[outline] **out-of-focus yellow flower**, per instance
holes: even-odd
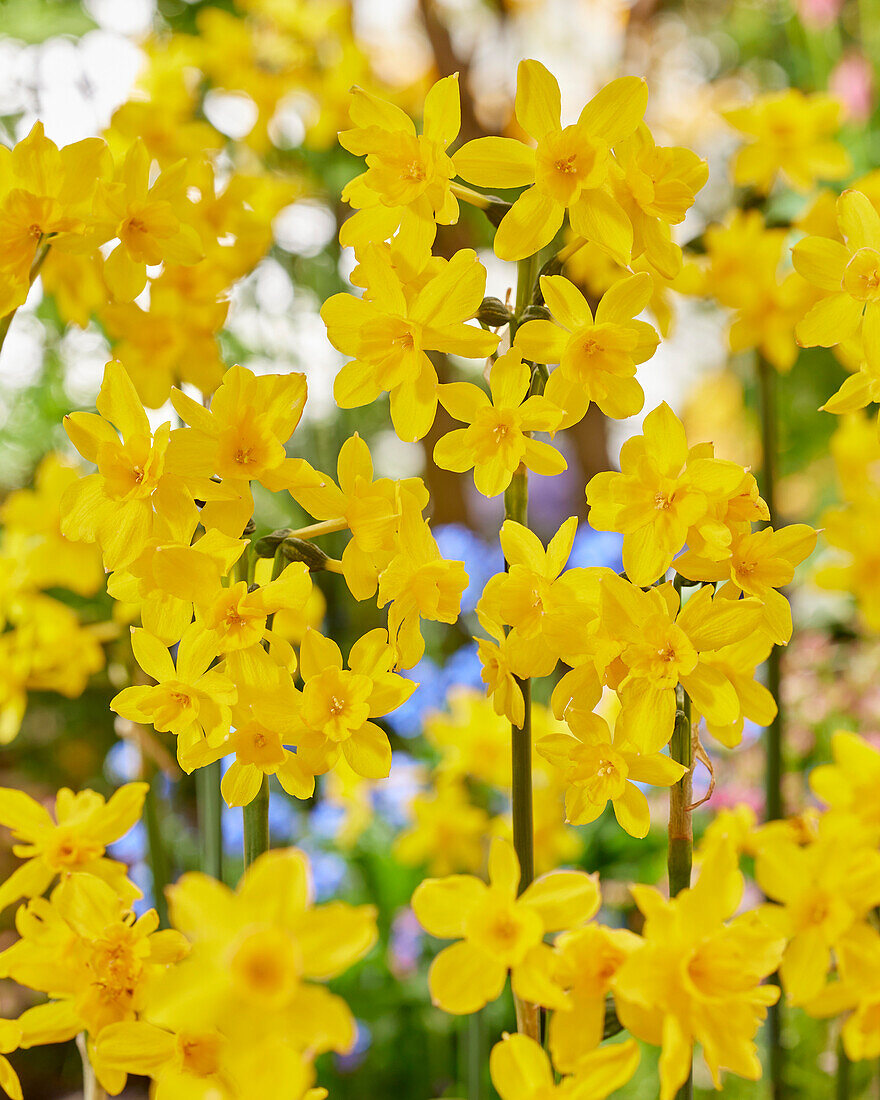
[[[104,857],[106,846],[124,835],[139,819],[148,787],[147,783],[130,783],[118,789],[108,801],[90,789],[75,793],[66,787],[58,791],[55,801],[55,821],[44,806],[22,791],[10,788],[0,788],[0,824],[12,831],[15,854],[26,861],[11,874],[0,887],[0,910],[21,898],[31,898],[43,894],[57,877],[76,872],[88,873],[106,880],[126,906],[141,895],[140,890],[127,880],[125,864]]]
[[[611,1044],[585,1054],[578,1064],[574,1075],[556,1083],[550,1060],[538,1042],[523,1034],[505,1034],[502,1040],[494,1046],[490,1055],[490,1071],[492,1082],[502,1100],[604,1100],[631,1080],[639,1064],[640,1052],[634,1040]]]
[[[838,980],[829,983],[813,998],[805,1003],[804,1008],[809,1015],[822,1018],[847,1014],[841,1030],[841,1036],[847,1057],[853,1062],[880,1057],[880,1028],[876,1025],[880,1008],[880,934],[867,923],[856,927],[836,951]]]
[[[817,299],[817,291],[799,274],[786,269],[783,258],[788,233],[785,229],[767,229],[761,212],[735,210],[723,225],[708,226],[704,235],[708,262],[702,290],[735,311],[728,333],[730,348],[735,353],[755,348],[778,370],[785,372],[791,368],[799,354],[794,334],[796,324]]]
[[[562,413],[546,396],[530,395],[531,369],[518,349],[513,349],[495,361],[489,375],[490,397],[478,386],[464,382],[441,385],[438,392],[440,402],[452,416],[470,426],[449,432],[438,441],[434,449],[434,461],[440,468],[461,472],[474,468],[474,480],[477,490],[487,497],[496,496],[505,491],[520,463],[536,474],[551,476],[563,472],[568,467],[562,455],[548,443],[530,438],[531,431],[553,431],[561,421]]]
[[[870,910],[880,903],[880,853],[829,826],[826,819],[817,839],[804,846],[783,835],[766,840],[757,853],[755,871],[757,883],[768,897],[779,904],[763,906],[759,915],[789,941],[779,969],[782,981],[790,1002],[801,1005],[819,993],[832,963],[832,954],[865,922]]]
[[[453,157],[456,170],[468,182],[487,188],[527,187],[500,222],[494,241],[495,253],[503,260],[518,260],[534,254],[550,242],[561,227],[567,210],[574,233],[603,246],[619,263],[628,264],[633,252],[633,228],[609,186],[613,178],[611,148],[632,135],[644,115],[648,93],[644,80],[630,75],[610,82],[584,107],[576,124],[562,128],[560,117],[560,90],[555,77],[538,61],[526,60],[519,63],[515,111],[518,123],[537,143],[536,149],[508,137],[479,138],[464,145]]]
[[[57,453],[49,452],[41,460],[34,475],[34,489],[17,489],[8,495],[0,508],[0,520],[3,524],[3,553],[12,556],[25,575],[25,583],[42,589],[61,587],[85,596],[92,595],[102,587],[105,579],[100,554],[95,546],[65,537],[61,529],[61,502],[67,489],[78,480],[78,471]]]
[[[838,224],[845,243],[824,237],[807,237],[796,244],[791,254],[795,269],[823,295],[797,325],[796,334],[799,345],[833,347],[860,332],[868,370],[856,373],[846,380],[840,390],[824,407],[831,412],[851,411],[871,401],[872,379],[880,368],[880,215],[866,196],[856,190],[847,190],[840,197],[837,204]]]
[[[525,358],[542,363],[559,363],[559,369],[552,372],[545,388],[545,396],[562,410],[561,428],[568,427],[583,419],[592,400],[607,416],[619,419],[628,417],[640,411],[644,402],[644,392],[635,377],[637,365],[651,358],[657,346],[658,335],[651,325],[635,319],[646,306],[652,291],[651,277],[644,272],[625,278],[612,285],[599,302],[595,316],[580,291],[563,276],[541,276],[541,291],[556,323],[538,319],[527,322],[516,331],[515,346]]]
[[[472,803],[463,784],[459,780],[441,775],[432,785],[430,790],[417,794],[409,805],[414,823],[400,834],[394,843],[394,856],[409,866],[425,864],[433,876],[478,872],[484,864],[486,842],[490,829],[490,819],[487,811]]]
[[[125,1085],[125,1073],[102,1064],[94,1050],[94,1040],[106,1026],[135,1019],[143,1009],[149,991],[160,973],[184,957],[188,947],[182,935],[173,929],[158,931],[159,918],[153,908],[137,919],[109,884],[93,874],[73,874],[64,879],[48,899],[35,898],[18,912],[17,927],[20,938],[0,955],[0,974],[50,996],[50,1001],[27,1010],[19,1019],[22,1048],[67,1041],[82,1031],[89,1035],[90,1059],[102,1087],[116,1096]]]
[[[616,973],[624,962],[641,944],[640,937],[626,929],[613,929],[592,923],[559,935],[554,942],[555,979],[569,994],[569,1004],[552,1013],[548,1029],[549,1047],[555,1067],[562,1073],[576,1072],[584,1056],[598,1046],[603,1039],[606,1011],[606,998]]]
[[[110,168],[110,157],[104,141],[91,137],[60,149],[45,136],[42,122],[36,122],[28,135],[11,150],[4,146],[0,151],[0,304],[0,316],[6,315],[25,301],[30,285],[32,267],[42,246],[48,245],[65,250],[85,247],[84,236],[87,230],[94,231],[93,202],[97,185]]]
[[[809,778],[810,786],[814,793],[833,813],[850,815],[866,830],[869,838],[880,841],[880,806],[872,793],[880,779],[880,752],[859,735],[840,729],[833,735],[831,744],[834,763],[819,765],[811,770]]]
[[[369,952],[377,938],[375,907],[332,902],[315,906],[308,857],[297,849],[278,849],[263,854],[247,870],[234,891],[201,873],[187,873],[169,891],[171,922],[193,944],[189,957],[155,984],[147,1013],[151,1023],[177,1031],[219,1029],[234,1049],[268,1038],[282,1040],[297,1052],[349,1051],[357,1035],[354,1018],[343,1000],[319,984],[342,973]],[[279,1093],[278,1081],[270,1093]]]
[[[761,192],[767,194],[780,174],[797,191],[808,192],[820,181],[841,179],[851,171],[851,160],[846,150],[835,138],[841,123],[842,107],[840,101],[825,93],[805,94],[798,89],[792,88],[760,95],[751,104],[722,112],[726,121],[749,140],[736,154],[733,166],[734,182],[741,186],[751,185]]]
[[[749,912],[729,920],[739,905],[744,884],[731,848],[725,846],[704,861],[697,883],[669,901],[651,887],[636,885],[630,889],[645,919],[643,943],[624,960],[611,981],[619,1020],[634,1036],[661,1048],[660,1067],[660,1100],[671,1100],[690,1073],[693,1042],[699,1041],[716,1088],[721,1088],[721,1069],[727,1069],[751,1081],[761,1078],[761,1066],[753,1039],[767,1008],[779,999],[779,987],[762,983],[777,967],[786,941]]]
[[[501,994],[510,969],[513,992],[524,1001],[556,1008],[566,997],[550,978],[551,948],[543,942],[545,933],[575,926],[593,917],[601,902],[596,878],[578,871],[555,871],[538,878],[517,898],[521,867],[511,843],[496,837],[492,844],[489,860],[489,885],[468,874],[423,881],[413,894],[412,906],[421,924],[431,935],[460,941],[444,949],[433,961],[428,977],[433,1001],[446,1012],[458,1014],[474,1013]]]
[[[347,294],[332,295],[320,309],[332,345],[354,359],[343,366],[335,379],[334,397],[341,408],[354,408],[372,403],[384,391],[390,392],[392,421],[399,438],[410,442],[424,437],[433,422],[437,401],[437,373],[426,352],[439,351],[481,359],[495,351],[499,336],[463,323],[476,315],[485,291],[486,272],[472,249],[459,250],[448,263],[438,265],[435,273],[413,294],[391,267],[388,258],[377,249],[371,249],[367,294],[359,299]]]

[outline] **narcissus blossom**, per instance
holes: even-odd
[[[838,180],[848,175],[852,166],[847,150],[835,138],[842,119],[842,104],[838,99],[821,92],[805,94],[795,87],[779,92],[764,93],[748,105],[727,110],[723,114],[728,124],[746,136],[746,143],[736,155],[733,168],[734,182],[738,185],[753,185],[760,193],[768,193],[779,175],[798,191],[809,192],[820,180]]]
[[[500,995],[510,970],[513,992],[526,1001],[552,1006],[564,1003],[565,994],[552,982],[549,971],[552,950],[543,941],[545,933],[575,926],[593,917],[600,904],[599,886],[593,877],[578,871],[555,871],[538,878],[517,898],[521,867],[511,843],[495,838],[489,856],[489,885],[469,874],[422,881],[412,898],[412,906],[421,924],[431,935],[459,941],[443,950],[433,962],[428,976],[433,1001],[445,1011],[455,1014],[473,1013]]]
[[[120,787],[108,801],[91,789],[75,793],[67,788],[60,789],[56,795],[54,820],[46,808],[24,792],[11,788],[0,788],[0,824],[12,831],[15,855],[26,860],[0,885],[0,910],[22,898],[30,898],[43,894],[58,876],[64,877],[72,873],[89,873],[107,881],[126,905],[141,896],[141,891],[128,880],[126,864],[104,857],[106,846],[122,837],[139,819],[148,787],[147,783],[135,782]]]
[[[671,1100],[690,1073],[695,1040],[700,1043],[716,1089],[721,1087],[721,1069],[727,1069],[749,1080],[759,1080],[762,1070],[753,1038],[768,1009],[779,998],[779,987],[761,982],[773,972],[779,961],[786,941],[749,912],[730,919],[738,907],[744,884],[731,848],[725,847],[704,861],[697,882],[668,901],[654,888],[635,884],[630,889],[645,919],[643,943],[627,957],[615,974],[612,985],[617,1013],[624,1027],[636,1037],[660,1047],[660,1100]]]
[[[494,1046],[490,1055],[490,1071],[492,1082],[502,1100],[604,1100],[631,1080],[639,1064],[639,1049],[634,1040],[611,1044],[589,1052],[581,1059],[573,1076],[556,1083],[550,1060],[538,1042],[523,1034],[505,1034],[502,1040]]]
[[[371,280],[363,299],[346,294],[333,295],[320,310],[332,345],[354,359],[342,367],[334,384],[334,397],[341,408],[357,408],[374,402],[382,392],[390,392],[392,422],[399,437],[407,442],[423,438],[433,422],[437,401],[437,375],[427,351],[440,351],[472,358],[483,358],[493,353],[498,343],[497,335],[463,323],[476,315],[485,293],[486,272],[472,249],[462,249],[416,290],[410,291],[382,254],[374,254]]]
[[[457,171],[468,182],[487,188],[527,187],[500,223],[494,242],[495,253],[503,260],[518,260],[536,253],[551,241],[562,225],[567,211],[574,232],[604,247],[619,263],[628,264],[632,255],[633,235],[632,225],[608,186],[613,176],[611,147],[633,134],[647,106],[647,85],[639,77],[629,76],[612,81],[587,103],[575,124],[562,128],[560,91],[556,79],[538,61],[526,60],[519,63],[515,111],[520,126],[537,142],[537,148],[503,137],[478,138],[466,144],[452,157]]]
[[[487,497],[497,496],[506,489],[520,464],[535,473],[546,476],[560,473],[568,467],[561,453],[548,443],[530,437],[532,431],[554,431],[562,419],[562,412],[548,398],[537,394],[529,396],[531,370],[518,349],[513,349],[495,361],[489,375],[490,397],[478,386],[464,382],[441,385],[438,392],[439,401],[453,417],[468,424],[467,428],[453,430],[440,439],[434,449],[434,462],[442,468],[460,472],[473,468],[476,488]]]
[[[649,274],[642,272],[614,283],[602,297],[594,315],[582,293],[565,276],[542,276],[540,282],[542,293],[556,323],[538,319],[528,321],[516,331],[515,346],[525,358],[542,363],[559,364],[559,368],[552,372],[545,388],[545,396],[562,410],[561,427],[569,427],[583,418],[592,401],[607,415],[617,419],[629,417],[640,411],[644,402],[644,393],[636,378],[636,366],[654,355],[659,339],[651,324],[634,319],[646,308],[653,286]]]

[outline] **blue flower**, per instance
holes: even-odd
[[[469,528],[461,524],[440,525],[433,532],[443,557],[447,559],[463,561],[469,578],[469,583],[462,596],[462,613],[467,614],[473,611],[485,585],[491,576],[503,570],[504,566],[502,553],[499,544],[490,545]]]
[[[615,532],[601,532],[593,530],[588,524],[581,524],[576,535],[571,555],[567,564],[567,568],[584,567],[607,567],[618,573],[623,571],[622,554],[623,536]]]

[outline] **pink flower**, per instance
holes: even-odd
[[[804,26],[812,30],[822,30],[827,28],[835,22],[843,5],[843,0],[797,0],[797,6],[800,19]]]
[[[865,56],[856,50],[852,50],[845,55],[831,73],[829,80],[829,90],[843,102],[848,119],[857,122],[864,122],[869,118],[872,112],[874,100],[874,79],[871,65]]]

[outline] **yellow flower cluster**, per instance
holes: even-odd
[[[127,878],[125,866],[105,857],[105,846],[122,836],[139,819],[147,784],[133,783],[119,789],[108,802],[91,790],[58,792],[55,816],[20,790],[0,789],[0,823],[11,829],[22,864],[2,886],[2,906],[26,897],[15,916],[19,939],[0,954],[0,974],[49,998],[0,1026],[0,1047],[5,1052],[84,1037],[89,1062],[103,1090],[114,1096],[123,1091],[129,1072],[151,1077],[170,1100],[204,1093],[225,1100],[277,1095],[296,1100],[318,1100],[324,1091],[311,1089],[314,1056],[326,1050],[350,1050],[355,1038],[355,1022],[345,1002],[319,984],[347,969],[369,951],[376,939],[376,910],[337,903],[313,906],[308,857],[293,848],[266,853],[249,868],[235,892],[203,874],[186,874],[170,891],[172,929],[158,930],[159,918],[152,908],[136,919],[130,905],[142,893]],[[21,1089],[7,1058],[0,1058],[0,1085],[13,1100],[21,1100]]]
[[[661,1100],[672,1100],[690,1072],[692,1043],[699,1041],[717,1088],[722,1068],[756,1081],[762,1072],[753,1038],[768,1008],[780,996],[777,986],[761,984],[782,959],[787,936],[752,912],[734,917],[744,887],[733,844],[720,844],[705,862],[697,883],[670,901],[648,886],[630,888],[645,921],[641,935],[591,922],[601,904],[597,881],[581,872],[556,871],[538,878],[517,898],[519,867],[512,847],[497,839],[489,858],[489,885],[468,874],[424,881],[413,896],[413,907],[424,928],[434,936],[458,941],[436,956],[429,979],[433,1000],[448,1013],[472,1013],[500,995],[509,972],[514,993],[551,1011],[548,1046],[557,1072],[575,1076],[564,1088],[574,1090],[580,1073],[597,1089],[584,1095],[603,1097],[629,1080],[639,1063],[634,1042],[598,1048],[603,1037],[607,994],[612,992],[618,1019],[633,1036],[660,1047]],[[512,1096],[531,1095],[526,1084],[533,1078],[548,1079],[549,1069],[530,1067],[538,1052],[524,1048],[521,1091],[510,1090]],[[552,945],[545,942],[545,934],[560,931]]]
[[[443,561],[422,511],[428,497],[420,480],[374,480],[367,445],[355,435],[340,451],[338,486],[303,460],[286,457],[284,445],[299,421],[306,399],[305,378],[298,374],[257,376],[240,366],[228,370],[208,409],[175,390],[171,398],[185,426],[173,429],[167,422],[153,432],[130,379],[118,363],[109,363],[98,400],[98,413],[74,413],[65,419],[69,437],[98,470],[68,486],[62,501],[62,530],[73,538],[98,541],[108,570],[110,595],[138,610],[143,626],[132,633],[132,644],[137,665],[156,683],[126,687],[110,704],[121,716],[176,735],[178,760],[187,773],[234,752],[222,789],[229,806],[250,804],[268,775],[276,775],[286,791],[303,800],[313,794],[315,777],[330,770],[342,755],[359,776],[387,776],[392,758],[386,733],[372,721],[400,706],[417,686],[393,670],[415,665],[424,650],[420,620],[455,621],[467,579],[461,563]],[[346,668],[337,645],[312,626],[306,627],[299,653],[272,627],[276,612],[307,616],[312,594],[308,563],[284,555],[285,531],[269,539],[275,564],[269,583],[248,587],[257,563],[244,532],[253,512],[252,482],[277,492],[285,489],[322,519],[309,534],[352,528],[352,538],[341,562],[322,555],[321,566],[342,573],[359,600],[378,594],[379,607],[388,604],[388,629],[371,630],[352,647]]]
[[[82,622],[73,607],[45,591],[64,588],[77,596],[94,596],[105,584],[100,555],[93,546],[63,537],[60,504],[69,486],[78,480],[77,471],[58,454],[48,453],[36,471],[34,489],[18,489],[7,496],[0,508],[0,570],[3,580],[0,602],[0,665],[0,743],[8,743],[18,734],[30,691],[53,691],[73,699],[83,692],[90,677],[104,667],[105,659],[101,643],[116,634],[112,623]]]

